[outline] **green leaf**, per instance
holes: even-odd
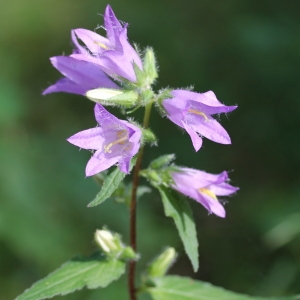
[[[126,174],[121,171],[117,166],[115,170],[110,173],[104,180],[102,188],[100,191],[93,200],[88,205],[88,207],[93,207],[98,205],[102,203],[111,196],[114,192],[119,186],[123,179],[125,178]],[[131,161],[129,171],[131,171],[136,162],[136,158],[134,156]]]
[[[93,200],[88,205],[88,207],[93,207],[98,205],[102,203],[112,195],[114,191],[118,188],[119,185],[125,177],[126,174],[121,171],[117,166],[115,170],[110,173],[105,179],[101,190],[100,191]]]
[[[300,295],[296,296],[280,297],[252,297],[247,295],[239,294],[217,287],[205,282],[197,281],[187,277],[173,276],[168,276],[161,278],[154,281],[156,287],[149,287],[146,291],[150,293],[150,294],[154,300],[296,300],[300,299]]]
[[[119,278],[125,271],[125,262],[119,260],[113,259],[110,260],[101,254],[98,253],[88,258],[81,257],[75,258],[65,263],[58,269],[43,279],[34,284],[21,295],[16,298],[16,300],[35,300],[48,299],[58,295],[65,295],[81,289],[85,286],[90,289],[94,289],[100,287],[105,287],[113,281]]]
[[[185,251],[189,258],[192,264],[193,268],[195,272],[199,269],[199,262],[198,243],[196,230],[195,223],[193,218],[192,211],[186,198],[180,195],[176,192],[163,186],[157,186],[158,189],[161,195],[164,208],[166,216],[173,218],[181,239],[183,243]]]

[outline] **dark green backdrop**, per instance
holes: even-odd
[[[193,273],[171,221],[164,218],[160,201],[156,192],[142,199],[139,205],[138,227],[139,245],[143,258],[140,263],[141,268],[166,245],[174,245],[182,255],[170,272],[194,277],[232,290],[257,295],[279,295],[299,292],[300,268],[300,188],[299,183],[300,147],[300,84],[300,1],[189,0],[165,1],[111,0],[111,4],[118,18],[130,23],[129,38],[143,47],[150,45],[154,47],[160,67],[160,77],[156,89],[167,86],[177,88],[193,85],[196,91],[203,92],[212,89],[225,105],[239,104],[239,108],[221,121],[230,134],[233,144],[229,146],[216,144],[206,139],[200,152],[195,153],[189,138],[166,119],[160,119],[155,112],[150,125],[159,137],[159,147],[146,150],[145,163],[161,153],[177,153],[177,164],[201,169],[214,173],[229,170],[233,185],[241,187],[240,192],[226,203],[227,219],[208,216],[205,209],[196,203],[192,203],[197,224],[200,244],[200,269],[197,275]],[[101,15],[107,3],[101,0],[26,0],[2,1],[0,12],[0,55],[1,59],[0,86],[0,281],[1,299],[12,299],[35,281],[49,273],[66,260],[79,253],[88,254],[96,249],[92,242],[93,232],[104,224],[128,237],[127,225],[128,215],[125,208],[110,201],[94,209],[85,207],[99,189],[92,178],[85,178],[84,169],[90,154],[67,143],[65,139],[78,131],[95,126],[92,103],[77,95],[57,94],[41,97],[41,91],[61,77],[51,65],[48,57],[71,53],[70,29],[80,27],[92,29],[103,23]],[[83,291],[63,299],[128,299],[124,280],[103,291]]]

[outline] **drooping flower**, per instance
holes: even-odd
[[[217,196],[227,196],[236,192],[239,188],[231,186],[228,182],[228,175],[226,171],[219,174],[212,174],[197,170],[189,168],[181,168],[176,171],[172,171],[170,175],[172,178],[174,183],[172,186],[174,189],[183,194],[192,198],[201,204],[211,213],[213,213],[218,216],[224,218],[226,214],[225,209],[219,201]]]
[[[81,148],[92,150],[95,150],[86,167],[86,176],[91,176],[103,171],[115,164],[117,164],[122,172],[129,173],[130,162],[133,156],[138,152],[140,145],[140,141],[142,133],[138,127],[125,120],[120,120],[105,110],[103,106],[96,104],[95,107],[95,117],[100,127],[92,128],[79,132],[67,139],[71,143]]]
[[[237,106],[226,106],[219,102],[212,90],[205,93],[198,93],[185,90],[173,90],[171,93],[173,97],[162,101],[163,106],[167,112],[167,116],[172,122],[185,129],[190,136],[194,147],[197,152],[202,147],[202,139],[198,134],[218,143],[225,144],[231,144],[230,138],[226,130],[210,115],[230,112],[237,108]]]
[[[135,82],[137,78],[134,70],[133,63],[135,63],[142,71],[143,69],[142,62],[138,54],[128,41],[127,36],[127,24],[122,25],[116,17],[111,7],[107,5],[104,16],[104,26],[106,30],[107,36],[106,38],[92,31],[84,29],[76,29],[72,31],[72,39],[76,48],[74,53],[70,56],[77,59],[91,62],[99,65],[104,72],[110,76],[114,77],[119,76],[127,79],[132,82]],[[87,49],[79,44],[77,38],[81,40],[86,45]]]
[[[119,86],[114,82],[96,65],[92,63],[65,56],[58,56],[50,58],[51,63],[58,71],[66,77],[59,80],[54,84],[50,86],[45,90],[44,89],[43,95],[56,92],[63,92],[84,95],[89,90],[102,87],[105,88],[110,88],[119,89]]]

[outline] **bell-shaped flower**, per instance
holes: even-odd
[[[175,124],[185,129],[190,136],[194,147],[197,152],[202,147],[202,139],[199,135],[203,136],[215,142],[223,144],[232,144],[229,136],[225,129],[210,115],[230,112],[237,108],[237,106],[226,106],[219,102],[212,90],[205,93],[200,93],[184,90],[173,90],[171,93],[173,97],[162,101],[162,104],[167,113],[167,117]]]
[[[134,69],[134,63],[138,66],[140,70],[143,70],[142,62],[138,54],[128,41],[127,36],[127,25],[126,23],[122,25],[116,17],[111,7],[107,5],[104,16],[104,26],[108,37],[104,37],[92,31],[84,29],[77,29],[73,30],[72,35],[73,42],[76,48],[74,53],[70,56],[77,59],[91,62],[99,65],[106,74],[115,78],[122,77],[132,82],[135,82],[137,78]],[[80,45],[77,39],[81,40],[85,44],[86,48]]]
[[[228,182],[228,175],[226,171],[216,175],[193,169],[187,168],[180,168],[176,171],[172,171],[170,174],[173,180],[172,188],[183,194],[192,198],[201,204],[211,213],[213,213],[218,216],[224,218],[226,214],[225,210],[222,204],[218,200],[217,196],[227,196],[232,194],[236,192],[239,188],[231,186]]]
[[[140,147],[140,141],[142,134],[141,130],[136,126],[129,122],[124,120],[120,120],[108,112],[99,104],[95,104],[95,117],[100,127],[92,128],[79,132],[67,139],[71,143],[81,148],[92,150],[95,150],[86,167],[86,176],[91,176],[103,171],[115,164],[117,164],[122,172],[129,173],[130,162],[133,156],[136,155]]]
[[[65,77],[59,80],[54,84],[50,86],[44,90],[43,95],[56,92],[63,92],[84,95],[89,90],[102,87],[103,88],[111,88],[118,89],[119,87],[116,83],[111,80],[98,66],[92,63],[65,56],[57,56],[50,58],[50,60],[53,66]]]

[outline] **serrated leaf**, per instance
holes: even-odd
[[[98,205],[102,203],[112,195],[124,178],[125,178],[126,174],[121,171],[117,166],[115,170],[110,173],[104,180],[103,185],[100,191],[93,200],[88,205],[88,207],[93,207]],[[131,160],[129,171],[131,171],[136,162],[136,157]]]
[[[224,288],[217,287],[205,282],[193,280],[187,277],[173,276],[168,276],[155,280],[155,287],[148,288],[147,290],[150,294],[154,300],[299,300],[300,296],[299,295],[283,297],[252,297],[247,295],[234,293],[234,292],[223,289]]]
[[[102,203],[112,195],[114,191],[118,188],[119,185],[125,177],[126,174],[124,173],[117,167],[115,170],[110,173],[105,179],[102,187],[100,191],[93,200],[88,205],[88,207],[93,207],[98,205]]]
[[[37,300],[48,299],[58,295],[65,295],[81,289],[85,286],[90,289],[94,289],[100,287],[105,287],[113,281],[119,278],[125,271],[125,262],[119,260],[113,259],[110,260],[102,255],[98,253],[88,258],[81,257],[75,258],[65,263],[58,269],[43,279],[34,284],[22,294],[15,299],[18,300]]]
[[[199,269],[199,262],[198,243],[196,230],[195,223],[193,218],[192,211],[188,202],[185,198],[174,191],[162,186],[157,186],[158,189],[161,195],[164,208],[166,216],[173,218],[178,231],[180,237],[183,243],[185,251],[189,258],[192,264],[193,268],[195,272]]]

